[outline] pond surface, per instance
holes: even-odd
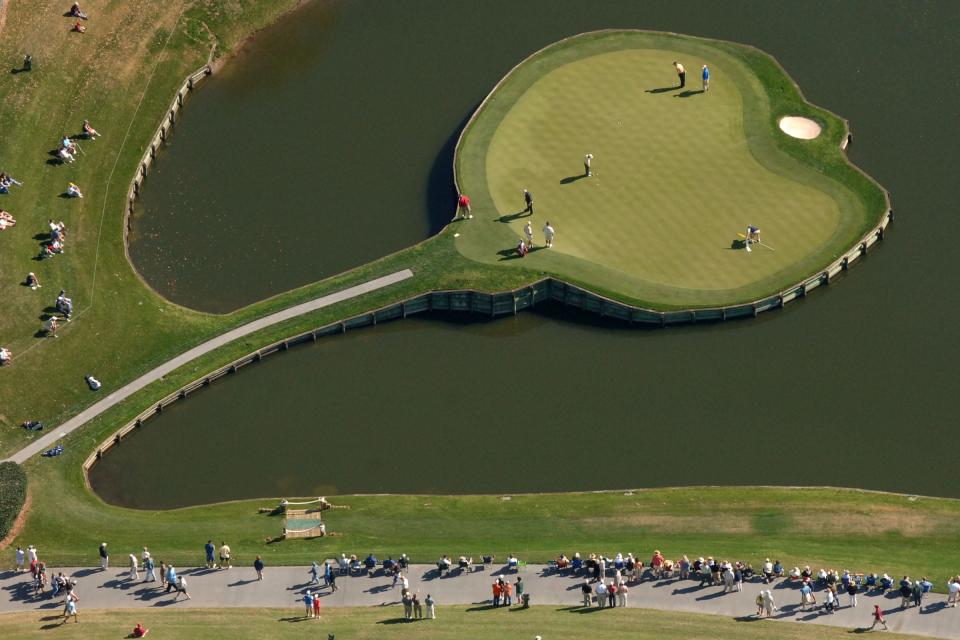
[[[452,141],[469,113],[508,69],[535,50],[567,35],[603,27],[637,27],[710,36],[753,44],[775,55],[811,100],[850,119],[854,137],[850,157],[891,191],[897,220],[886,241],[847,277],[786,310],[752,321],[651,331],[617,329],[562,312],[525,314],[491,323],[461,324],[437,319],[413,319],[330,338],[267,360],[175,407],[107,455],[91,474],[95,489],[110,502],[138,506],[172,506],[254,496],[359,492],[507,492],[700,484],[830,484],[960,497],[960,481],[951,470],[960,450],[955,442],[959,295],[956,285],[956,238],[960,236],[953,177],[960,119],[960,83],[948,64],[960,56],[960,13],[953,2],[623,2],[410,0],[402,2],[313,2],[263,34],[195,96],[148,186],[132,252],[137,266],[162,293],[190,306],[223,311],[345,269],[424,238],[450,215]],[[143,461],[171,460],[183,471],[172,477],[140,472]],[[237,136],[242,153],[218,154],[215,140]],[[228,234],[219,251],[208,251],[212,232]]]

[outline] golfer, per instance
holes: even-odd
[[[706,65],[702,65],[702,87],[704,92],[708,91],[709,89],[710,73],[709,69]]]
[[[760,230],[757,226],[749,225],[747,229],[745,245],[747,251],[751,252],[750,245],[756,243],[760,243]]]
[[[548,248],[552,248],[553,240],[555,233],[554,228],[550,224],[548,220],[544,225],[543,231],[545,238],[545,246]]]
[[[592,174],[591,169],[591,163],[594,156],[590,152],[584,156],[584,175],[589,178]]]
[[[533,231],[531,222],[528,220],[523,230],[527,240],[527,247],[533,247]]]
[[[533,213],[533,196],[527,189],[523,189],[523,193],[525,205],[525,213],[532,215]]]
[[[462,217],[463,219],[472,218],[471,210],[470,199],[466,194],[460,194],[458,200],[458,218]]]
[[[685,88],[685,69],[683,65],[677,61],[674,61],[673,63],[680,82],[679,88]]]

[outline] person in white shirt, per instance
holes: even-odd
[[[604,608],[606,601],[606,587],[601,579],[597,583],[595,587],[595,592],[597,603],[598,608]]]
[[[960,577],[955,578],[951,578],[948,584],[948,598],[947,603],[952,607],[956,607],[958,599],[960,599]]]
[[[526,225],[525,225],[523,230],[526,237],[526,243],[529,249],[533,247],[533,231],[531,222],[527,221]]]
[[[545,245],[547,248],[551,248],[553,243],[555,232],[554,228],[550,224],[548,220],[543,228],[543,232],[545,237]]]
[[[29,545],[27,549],[27,554],[29,563],[33,564],[32,563],[38,560],[38,551],[33,545]]]
[[[136,556],[132,552],[129,556],[130,564],[130,568],[129,579],[135,581],[139,580],[138,565],[138,560]]]
[[[16,563],[16,569],[19,573],[25,570],[25,553],[19,545],[16,549],[15,557]]]

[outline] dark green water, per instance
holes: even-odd
[[[625,26],[675,31],[752,43],[776,56],[812,101],[849,118],[855,138],[850,157],[891,191],[898,222],[880,248],[837,284],[786,310],[752,321],[651,331],[617,329],[560,311],[467,325],[435,319],[408,320],[331,339],[267,360],[173,409],[107,455],[90,476],[95,488],[107,501],[138,506],[170,506],[252,496],[346,492],[506,492],[693,484],[830,484],[960,497],[960,482],[951,471],[960,448],[954,441],[958,295],[955,264],[959,231],[952,176],[960,127],[960,77],[950,68],[960,53],[960,14],[953,3],[834,2],[473,2],[316,2],[257,38],[248,51],[196,96],[149,186],[132,253],[139,268],[162,292],[185,304],[225,310],[351,266],[422,238],[449,215],[451,141],[467,115],[504,73],[530,52],[567,35],[596,28]],[[215,256],[216,267],[194,260],[190,243],[209,244],[208,232],[224,223],[236,229],[235,249]],[[257,176],[275,204],[269,212],[244,204],[254,198],[232,191],[238,171]],[[239,134],[250,153],[237,159],[216,153],[210,141]],[[170,459],[183,470],[174,477],[139,472],[141,463]],[[325,146],[318,158],[295,144],[301,134]]]

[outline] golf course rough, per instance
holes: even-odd
[[[463,131],[454,157],[457,189],[471,196],[473,219],[456,223],[458,250],[468,258],[487,263],[532,268],[620,300],[656,310],[711,307],[746,303],[777,293],[817,273],[855,245],[890,210],[886,191],[848,161],[839,147],[849,131],[841,117],[807,103],[795,84],[773,58],[749,46],[672,34],[637,31],[600,31],[574,36],[539,51],[513,69],[486,98]],[[822,126],[822,134],[814,140],[791,139],[778,128],[778,120],[787,114],[809,118]],[[536,249],[520,260],[513,251],[530,220]],[[763,245],[748,253],[742,249],[742,235],[749,224],[761,228]],[[553,249],[541,249],[546,220],[557,230]],[[679,60],[687,69],[687,85],[681,89],[672,63]],[[524,215],[523,188],[534,194],[534,216]],[[703,64],[712,72],[709,91],[703,92],[700,77]],[[592,176],[584,176],[583,157],[593,153]]]

